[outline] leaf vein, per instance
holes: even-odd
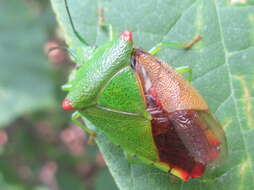
[[[244,144],[244,150],[247,158],[250,158],[250,156],[246,149],[247,145],[247,143],[243,133],[244,133],[243,129],[242,124],[240,121],[239,109],[238,111],[237,106],[236,97],[234,91],[233,81],[231,75],[232,77],[232,73],[230,67],[228,58],[229,58],[228,54],[229,52],[227,51],[224,37],[222,33],[223,31],[221,24],[221,17],[218,9],[217,1],[215,0],[213,0],[215,8],[215,10],[218,22],[220,32],[220,36],[221,40],[225,55],[225,64],[227,68],[229,79],[229,84],[233,101],[234,103],[234,107],[236,115],[238,126],[240,127],[240,131]],[[254,177],[253,168],[252,170],[251,168],[251,173],[253,179]],[[248,161],[251,159],[247,159]],[[226,174],[228,171],[224,173]]]

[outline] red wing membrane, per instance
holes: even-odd
[[[205,121],[200,117],[198,112],[190,110],[184,110],[168,113],[161,109],[153,97],[147,94],[147,109],[151,114],[153,118],[151,122],[154,141],[158,151],[159,157],[161,162],[168,164],[171,169],[179,170],[180,172],[179,176],[186,181],[190,178],[198,177],[202,176],[205,170],[206,165],[210,163],[216,159],[219,155],[220,151],[220,142],[210,129],[206,127]]]

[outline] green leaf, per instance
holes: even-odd
[[[109,170],[103,169],[101,169],[97,172],[96,177],[95,186],[95,190],[116,190],[118,189],[115,184],[112,178],[112,177],[108,171]]]
[[[127,29],[134,31],[134,40],[136,45],[148,50],[161,41],[186,42],[193,38],[194,34],[201,34],[204,38],[189,51],[165,48],[157,56],[175,66],[189,65],[193,70],[194,77],[193,84],[201,93],[209,104],[210,108],[216,115],[223,126],[227,137],[229,149],[229,157],[227,162],[214,173],[199,179],[194,179],[187,183],[179,181],[171,183],[169,175],[154,168],[140,165],[129,164],[124,157],[122,151],[100,136],[97,139],[98,145],[106,160],[110,170],[120,190],[134,190],[145,189],[149,190],[188,189],[212,190],[242,189],[254,189],[254,147],[253,143],[254,133],[254,34],[254,1],[248,1],[241,3],[235,3],[231,0],[167,0],[163,1],[149,0],[130,0],[126,1],[110,0],[93,1],[84,0],[70,1],[70,8],[74,23],[80,33],[89,43],[99,45],[106,40],[106,35],[97,23],[97,8],[104,8],[106,23],[111,23],[118,32]],[[51,0],[59,22],[64,30],[67,41],[71,47],[78,46],[79,44],[71,29],[62,0]]]
[[[0,55],[1,59],[0,66],[1,66],[0,73],[0,126],[5,125],[12,120],[25,113],[29,113],[36,110],[44,108],[49,108],[53,103],[53,86],[47,60],[43,52],[43,44],[47,38],[47,29],[40,12],[34,7],[28,7],[35,4],[30,5],[24,1],[18,0],[0,0],[0,29],[1,33],[0,38]]]

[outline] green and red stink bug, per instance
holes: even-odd
[[[165,46],[183,46],[175,43],[162,43],[157,46],[148,53],[138,48],[133,47],[132,33],[129,31],[125,31],[117,38],[109,41],[103,45],[91,51],[89,58],[77,59],[78,65],[74,71],[70,75],[68,83],[63,88],[68,91],[68,95],[63,102],[62,107],[66,110],[77,110],[73,115],[73,121],[79,125],[87,132],[93,136],[97,133],[105,135],[112,143],[120,146],[124,152],[130,155],[134,155],[145,164],[151,164],[164,171],[169,172],[187,182],[191,178],[202,177],[207,167],[216,165],[227,153],[227,147],[224,133],[220,125],[209,111],[207,104],[195,89],[175,70],[162,61],[153,56],[161,48]],[[86,42],[78,33],[73,24],[67,4],[65,0],[66,9],[73,30],[77,37],[87,46]],[[86,127],[85,123],[81,124],[77,121],[77,117],[81,117],[85,120],[91,122],[96,128],[92,130]],[[186,47],[192,46],[197,39],[186,45]],[[180,71],[188,70],[188,68],[182,68]],[[73,57],[85,56],[81,54]]]

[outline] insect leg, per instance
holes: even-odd
[[[161,42],[156,45],[151,49],[150,48],[149,53],[153,55],[157,54],[160,50],[166,47],[178,48],[182,48],[186,49],[190,48],[197,42],[202,38],[202,36],[198,34],[199,35],[197,35],[190,41],[186,43],[169,42]]]
[[[147,165],[152,165],[153,162],[151,161],[147,161],[149,160],[145,159],[140,158],[140,159],[133,154],[132,154],[128,152],[124,151],[124,155],[128,162],[131,164]]]
[[[83,129],[87,134],[88,132],[89,137],[88,142],[88,144],[93,144],[93,142],[96,136],[96,133],[92,130],[87,127],[84,121],[82,124],[78,119],[82,117],[81,116],[80,113],[76,111],[76,113],[75,111],[72,115],[72,122]]]
[[[63,46],[56,46],[51,48],[50,48],[47,53],[47,55],[48,55],[55,50],[59,49],[63,50],[67,52],[72,56],[75,61],[79,59],[77,59],[78,56],[74,53],[76,52],[67,47]]]
[[[188,74],[188,81],[191,82],[192,80],[192,69],[188,66],[184,66],[180,67],[177,67],[176,70],[178,73],[182,74],[187,72]]]
[[[63,91],[69,91],[71,89],[72,85],[67,83],[67,84],[62,85],[61,88]]]
[[[104,10],[103,8],[98,8],[98,22],[99,26],[103,28],[107,28],[109,33],[109,39],[112,40],[113,40],[114,36],[114,32],[113,28],[111,24],[107,24],[105,23]]]

